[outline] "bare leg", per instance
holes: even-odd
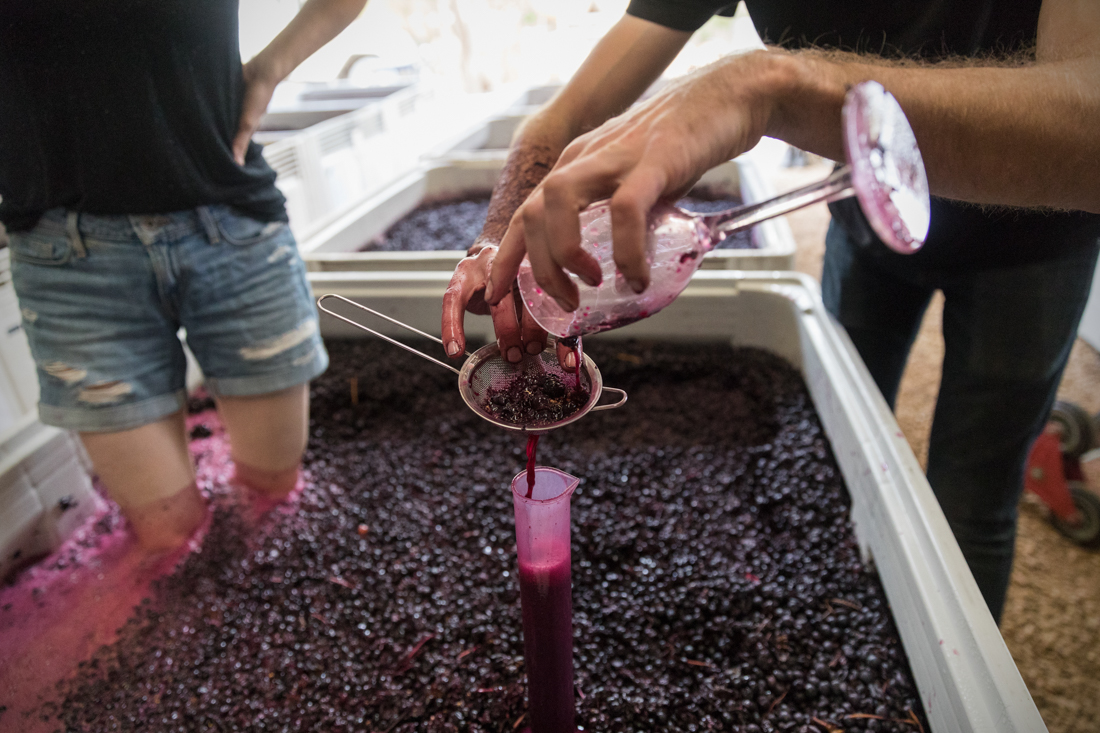
[[[300,463],[308,436],[308,413],[309,399],[308,384],[304,384],[269,394],[246,397],[218,397],[219,412],[229,433],[232,457],[236,466],[236,480],[265,498],[277,501],[284,499],[295,488]]]
[[[153,552],[179,548],[193,533],[205,518],[205,501],[195,485],[195,475],[187,445],[183,412],[178,412],[157,422],[130,430],[115,432],[84,432],[80,437],[111,498],[116,501],[131,524],[138,542],[145,550]]]

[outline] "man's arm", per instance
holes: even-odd
[[[516,134],[500,180],[495,187],[487,221],[479,240],[499,244],[515,211],[556,162],[562,151],[572,140],[625,110],[660,76],[690,38],[689,34],[626,15],[603,37],[563,89],[541,110],[528,119]]]
[[[258,127],[277,84],[287,77],[299,64],[339,34],[362,12],[368,0],[308,0],[291,21],[265,48],[244,66],[245,91],[238,131],[233,141],[232,150],[237,163],[242,165],[252,136]]]
[[[896,96],[912,125],[920,144],[933,194],[983,204],[1074,209],[1100,213],[1100,23],[1100,4],[1091,0],[1046,0],[1040,15],[1035,62],[992,66],[978,64],[953,68],[911,68],[872,65],[854,56],[793,58],[792,85],[779,95],[769,134],[835,159],[842,159],[839,125],[815,124],[815,116],[837,121],[845,90],[854,83],[873,77]]]
[[[497,246],[512,223],[515,212],[551,169],[563,150],[574,138],[626,109],[656,80],[692,35],[627,15],[604,36],[562,91],[518,130],[500,178],[491,198],[486,222],[482,232],[456,270],[444,299],[442,331],[448,354],[455,357],[465,350],[463,319],[465,310],[484,315],[491,312],[502,355],[512,361],[520,361],[522,351],[537,353],[544,347],[546,335],[522,309],[517,309],[511,297],[497,300],[491,311],[482,297]]]
[[[648,285],[648,268],[643,257],[646,213],[659,198],[682,192],[707,169],[748,149],[766,134],[835,159],[842,159],[840,110],[847,87],[874,78],[895,94],[911,122],[922,150],[933,193],[985,204],[1062,207],[1100,213],[1100,87],[1100,4],[1092,0],[1045,0],[1040,18],[1035,62],[1011,65],[931,66],[897,65],[855,56],[767,51],[726,59],[670,87],[647,102],[574,141],[516,216],[523,219],[523,238],[509,234],[502,243],[490,283],[494,298],[511,283],[526,249],[540,286],[566,306],[576,304],[576,289],[562,270],[591,275],[596,264],[579,249],[578,213],[590,202],[610,196],[616,265],[638,291]]]

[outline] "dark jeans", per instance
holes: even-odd
[[[1023,486],[1023,469],[1032,443],[1043,428],[1055,397],[1089,291],[1097,258],[1097,246],[1082,247],[1056,259],[1014,267],[944,274],[917,270],[903,275],[883,268],[834,222],[828,231],[823,277],[823,296],[826,307],[845,328],[892,409],[908,354],[931,296],[938,289],[944,292],[943,328],[945,355],[930,441],[927,476],[993,616],[999,622],[1010,577],[1014,548],[1018,502]]]

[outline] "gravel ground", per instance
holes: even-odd
[[[1100,553],[1079,548],[1056,532],[1046,520],[1044,509],[1025,497],[1021,504],[1015,567],[1000,630],[1051,733],[1096,733],[1100,719],[1100,582]],[[924,464],[943,356],[942,317],[942,295],[937,294],[926,314],[901,385],[897,408],[897,420],[919,459]],[[1058,397],[1076,403],[1093,415],[1100,410],[1100,354],[1079,338],[1072,352]],[[817,205],[788,216],[797,244],[796,269],[820,279],[824,237],[829,215],[824,205]],[[780,192],[827,175],[831,166],[818,165],[800,169],[777,171],[775,186]]]

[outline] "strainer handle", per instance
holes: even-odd
[[[615,402],[592,407],[590,411],[597,411],[618,408],[627,402],[628,397],[627,393],[623,390],[611,387],[603,386],[601,392],[601,396],[608,392],[613,392],[620,395],[620,399]]]
[[[413,327],[337,294],[327,294],[320,297],[317,302],[317,307],[322,311],[348,324],[365,331],[400,348],[446,368],[461,376],[461,371],[451,365],[359,323],[337,313],[323,306],[322,303],[329,298],[335,298],[414,333],[432,340],[443,345],[442,340]]]

